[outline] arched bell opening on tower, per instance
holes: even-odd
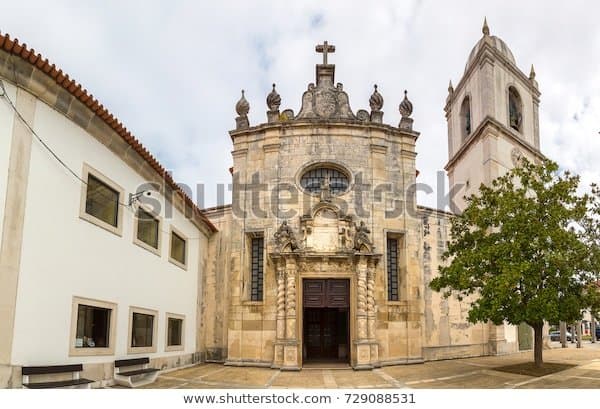
[[[463,100],[461,107],[460,116],[461,120],[462,138],[463,141],[467,139],[467,138],[471,133],[471,110],[470,97],[466,96]]]
[[[523,121],[522,112],[522,103],[521,98],[518,92],[515,87],[511,86],[508,91],[509,101],[509,126],[513,129],[519,132],[522,132],[522,125]]]

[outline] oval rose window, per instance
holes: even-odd
[[[350,184],[349,177],[344,173],[336,169],[328,167],[316,167],[318,168],[313,168],[305,172],[300,179],[300,183],[302,188],[309,193],[317,194],[321,192],[321,187],[327,185],[328,183],[331,194],[336,195],[342,194],[348,190]]]

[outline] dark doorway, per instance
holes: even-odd
[[[349,362],[349,279],[305,279],[303,283],[303,320],[304,360],[308,362],[322,362],[326,361]]]

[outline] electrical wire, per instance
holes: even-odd
[[[4,99],[9,106],[13,111],[17,117],[27,129],[38,141],[52,157],[74,177],[80,182],[87,186],[90,186],[88,182],[82,178],[63,160],[60,157],[37,133],[19,111],[14,103],[8,95],[4,86],[4,82],[0,79],[0,98]],[[124,203],[119,200],[116,201],[118,205],[122,207],[128,211],[137,218],[137,212],[133,207],[133,203],[137,202],[137,198],[132,200],[131,204]],[[186,240],[199,240],[206,237],[187,237]],[[161,229],[159,230],[166,234],[170,234],[172,232]],[[112,201],[115,199],[106,195],[105,198]],[[102,195],[104,192],[98,192]]]

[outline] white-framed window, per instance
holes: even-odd
[[[129,328],[128,347],[127,349],[129,354],[142,353],[147,353],[156,352],[157,348],[157,338],[158,316],[158,312],[155,310],[137,307],[130,307],[129,314]]]
[[[165,351],[179,351],[184,350],[185,344],[185,316],[180,314],[166,313],[166,320],[165,324],[166,336]]]
[[[117,304],[110,302],[74,296],[72,303],[72,309],[70,339],[69,355],[74,356],[107,355],[114,355],[116,318],[117,314]]]
[[[122,226],[123,210],[120,205],[123,201],[124,193],[124,189],[99,171],[84,163],[82,179],[86,182],[82,184],[80,214],[80,218],[85,220],[118,235],[122,236]]]
[[[169,254],[169,261],[183,269],[187,269],[188,250],[187,245],[187,237],[177,230],[171,226],[170,231]]]

